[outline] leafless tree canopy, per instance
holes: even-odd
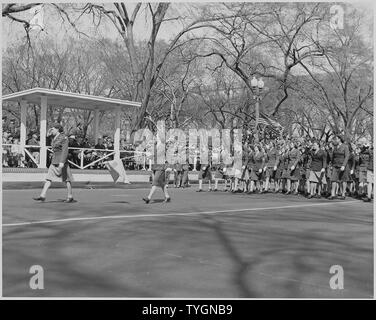
[[[2,14],[9,22],[22,24],[26,31],[26,43],[11,43],[3,57],[3,94],[37,86],[140,101],[142,105],[137,113],[123,115],[131,123],[132,131],[148,125],[154,131],[153,123],[160,119],[166,119],[170,127],[178,128],[210,126],[226,128],[236,125],[250,130],[255,103],[250,82],[253,77],[262,77],[266,85],[261,103],[261,112],[279,121],[290,134],[297,127],[301,134],[327,139],[335,132],[343,132],[350,136],[372,135],[373,67],[372,33],[366,26],[367,17],[363,10],[349,4],[342,4],[345,13],[343,30],[330,27],[330,3],[211,3],[191,5],[172,3],[120,3],[52,4],[48,5],[72,31],[73,35],[64,46],[58,46],[58,38],[51,34],[43,38],[30,37],[28,20],[21,15],[40,3],[20,4],[3,4]],[[85,21],[98,29],[108,25],[116,36],[96,38],[80,30],[80,21]],[[89,130],[92,117],[90,113],[72,115]],[[18,117],[18,110],[8,105],[7,111]],[[68,116],[62,108],[59,115],[50,115],[63,118]],[[33,120],[38,123],[36,111]],[[73,38],[78,34],[86,37]],[[170,36],[164,36],[167,29]]]

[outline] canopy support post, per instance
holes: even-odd
[[[94,133],[95,145],[97,145],[99,136],[99,110],[97,109],[95,109],[94,114]]]
[[[40,121],[40,163],[39,168],[46,168],[47,156],[46,138],[47,134],[47,96],[41,96]]]
[[[114,143],[114,153],[115,151],[114,158],[115,160],[119,160],[120,158],[120,135],[121,115],[121,111],[120,107],[116,107],[115,112],[115,124]]]
[[[27,114],[27,101],[25,100],[21,100],[20,106],[21,106],[20,133],[20,141],[21,151],[24,158],[25,156],[25,152],[26,138],[26,134]]]

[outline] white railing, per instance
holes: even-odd
[[[80,162],[79,164],[72,162],[74,161],[68,160],[71,165],[79,169],[85,169],[90,167],[97,163],[105,160],[114,155],[115,155],[115,151],[112,149],[81,148],[78,147],[69,147],[68,150],[78,150],[79,152],[77,156]],[[30,151],[29,149],[31,148],[40,150],[41,146],[37,145],[25,145],[23,151],[21,145],[17,144],[12,144],[2,143],[2,149],[8,149],[9,152],[11,152],[12,146],[16,146],[20,149],[18,153],[25,157],[26,154],[34,164],[38,167],[40,167],[40,159],[36,159]],[[127,153],[134,154],[141,154],[144,160],[143,163],[143,170],[146,170],[146,160],[147,158],[146,153],[130,150],[120,150],[121,154]],[[93,153],[93,152],[97,153],[97,157],[93,160],[85,164],[85,153]],[[46,146],[47,152],[51,153],[52,151],[51,146]],[[131,155],[132,156],[122,157],[122,159],[131,159],[135,157]],[[150,171],[150,164],[149,169]]]
[[[89,148],[69,147],[68,150],[79,150],[80,154],[79,152],[78,158],[80,159],[80,165],[79,165],[75,163],[70,160],[68,160],[69,163],[75,167],[82,170],[90,167],[97,163],[102,161],[114,155],[115,155],[115,151],[112,149],[103,149]],[[100,156],[86,165],[84,164],[84,160],[85,152],[91,152],[89,153],[95,152],[99,154]],[[145,152],[141,152],[128,150],[121,150],[118,152],[123,153],[127,153],[134,154],[141,153],[144,159],[143,164],[143,170],[146,170],[146,159],[147,157]],[[133,156],[129,156],[127,157],[123,157],[120,159],[131,159],[135,157]],[[52,152],[51,146],[46,149],[50,152]],[[151,170],[150,167],[149,165],[149,170]]]
[[[27,154],[32,162],[39,167],[39,161],[36,160],[32,154],[28,149],[29,148],[42,148],[38,145],[25,145],[23,150],[22,151],[22,146],[19,144],[14,144],[2,143],[2,147],[3,151],[5,148],[3,147],[8,147],[10,153],[13,146],[17,146],[17,150],[19,147],[19,151],[21,151],[17,153],[20,154],[24,157],[25,157],[25,154]]]
[[[40,146],[32,146],[29,145],[25,146],[24,152],[27,154],[34,164],[36,164],[39,168],[40,160],[40,150],[39,153],[38,160],[35,159],[29,150],[26,149],[29,148],[40,148]]]
[[[115,155],[115,151],[112,149],[81,148],[81,147],[69,147],[68,151],[77,150],[80,152],[78,154],[79,164],[75,163],[69,159],[68,162],[74,167],[82,170],[90,167],[97,163],[105,160],[114,155]],[[26,154],[32,162],[39,168],[40,166],[40,152],[41,146],[37,145],[25,145],[23,151],[21,145],[17,144],[11,144],[3,143],[2,146],[4,150],[6,146],[11,151],[12,146],[17,146],[20,152],[18,153],[23,155],[24,158]],[[121,159],[131,159],[137,157],[142,157],[141,162],[139,159],[138,163],[142,163],[142,170],[146,170],[151,171],[152,160],[148,158],[147,154],[148,153],[134,150],[120,150],[120,154],[134,154],[126,157],[121,157]],[[99,157],[97,157],[89,163],[85,163],[85,153],[92,153],[96,152]],[[39,155],[37,159],[33,156],[33,152],[27,149],[38,149]],[[52,153],[52,149],[51,146],[46,146],[47,153]],[[148,165],[148,169],[146,168]]]
[[[102,161],[107,158],[112,157],[115,153],[116,152],[112,149],[105,149],[85,148],[73,147],[69,147],[68,150],[77,150],[79,151],[78,158],[80,160],[80,164],[79,165],[75,163],[70,160],[68,160],[68,164],[69,163],[75,167],[82,170],[94,165],[95,164]],[[89,163],[85,165],[84,163],[85,157],[85,152],[96,152],[101,155],[97,158]],[[47,147],[47,152],[52,152],[52,151],[51,147]],[[107,153],[105,154],[102,153]]]

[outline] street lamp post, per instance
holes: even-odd
[[[258,81],[254,76],[251,81],[251,86],[253,94],[253,99],[257,100],[256,101],[255,116],[255,139],[257,143],[259,140],[258,126],[259,122],[259,105],[261,98],[261,94],[264,87],[264,83],[261,77]]]

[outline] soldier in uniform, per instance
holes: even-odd
[[[351,169],[350,173],[352,177],[353,183],[353,187],[352,194],[355,198],[359,198],[359,183],[360,159],[360,153],[361,145],[357,144],[354,149],[354,153],[352,158]]]
[[[249,193],[250,183],[250,177],[251,167],[250,158],[252,155],[252,150],[251,145],[247,144],[243,152],[243,156],[242,177],[243,182],[244,186],[243,192]]]
[[[310,170],[308,178],[310,185],[309,193],[308,197],[309,199],[316,196],[319,198],[321,197],[321,188],[322,184],[326,184],[325,177],[325,172],[327,164],[326,152],[320,149],[318,142],[314,141],[312,147],[309,157],[308,166]],[[317,190],[317,195],[315,194]]]
[[[276,186],[276,193],[279,192],[283,192],[284,190],[285,184],[285,180],[283,177],[283,172],[285,171],[285,167],[286,155],[285,147],[282,143],[279,147],[279,154],[278,152],[279,160],[275,176]]]
[[[350,144],[349,142],[349,151],[350,153],[348,163],[348,172],[349,170],[347,185],[350,197],[354,195],[355,185],[356,182],[354,181],[356,180],[354,172],[355,172],[355,168],[357,160],[356,152],[356,148],[355,144]]]
[[[250,159],[251,165],[251,173],[250,178],[251,182],[250,189],[250,193],[254,192],[255,191],[254,187],[255,187],[257,191],[261,192],[262,176],[262,174],[265,162],[265,156],[259,145],[255,145],[254,147],[254,151]]]
[[[265,177],[265,187],[263,192],[266,193],[269,191],[269,186],[272,181],[273,181],[274,185],[274,192],[278,189],[276,185],[276,173],[279,161],[279,153],[274,143],[272,142],[266,146],[267,151],[266,154],[266,166],[264,167]]]
[[[188,187],[189,181],[189,162],[190,161],[186,160],[186,163],[182,165],[182,180],[181,184],[182,188]]]
[[[366,182],[365,186],[367,190],[367,195],[363,199],[363,201],[368,202],[370,202],[372,194],[374,182],[373,167],[373,147],[371,147],[366,143],[363,149],[362,153],[367,160],[366,173]]]
[[[165,164],[153,164],[152,166],[153,176],[153,180],[151,189],[148,196],[146,198],[142,198],[147,204],[149,203],[157,187],[161,187],[164,193],[165,197],[165,198],[164,202],[168,202],[172,201],[168,193],[168,177],[170,173],[172,170],[172,166],[169,165],[167,161],[166,160]]]
[[[282,173],[281,177],[282,183],[281,189],[283,193],[288,194],[286,193],[290,193],[291,183],[288,183],[288,180],[290,176],[289,163],[289,148],[290,148],[287,144],[284,148],[284,151],[282,157],[281,157],[283,161],[282,168]]]
[[[224,178],[224,170],[225,166],[222,159],[220,162],[220,163],[213,166],[214,172],[214,181],[215,183],[213,192],[214,191],[218,191],[218,184],[219,180]]]
[[[312,151],[314,142],[315,143],[317,143],[317,148],[319,148],[318,142],[315,140],[306,142],[305,143],[305,144],[301,146],[301,168],[300,172],[301,174],[301,178],[299,188],[302,194],[309,196],[311,187],[309,178],[310,176],[310,171],[308,168],[310,158],[310,154]],[[320,185],[321,187],[321,182]]]
[[[301,177],[300,176],[300,169],[298,165],[299,165],[300,159],[301,157],[300,152],[298,149],[297,142],[291,142],[290,147],[290,149],[288,153],[288,166],[287,171],[288,169],[287,186],[287,190],[286,194],[291,194],[291,192],[295,195],[299,194],[298,193],[299,181]]]
[[[332,200],[336,197],[339,190],[340,184],[342,184],[342,195],[338,198],[344,201],[345,197],[346,187],[348,179],[347,177],[348,171],[345,167],[348,165],[349,153],[349,149],[347,144],[343,143],[344,141],[343,137],[336,135],[332,142],[334,146],[333,150],[331,154],[332,171],[331,178],[332,183],[331,196],[327,199]]]
[[[211,167],[209,163],[202,164],[200,159],[200,161],[197,168],[199,171],[198,177],[199,183],[199,190],[198,188],[197,192],[202,192],[202,186],[203,180],[208,181],[208,190],[210,193],[211,189],[211,184],[212,176]]]
[[[175,188],[180,188],[182,185],[182,177],[183,165],[179,163],[176,163],[174,167],[174,182]]]
[[[230,157],[231,161],[230,163],[225,165],[223,169],[223,178],[225,182],[225,186],[224,190],[225,192],[230,191],[230,193],[233,189],[233,179],[235,170],[233,166],[234,165],[234,161],[233,157]]]
[[[360,150],[358,159],[359,171],[359,198],[365,197],[366,193],[367,179],[367,168],[369,161],[369,154],[368,150],[365,146],[365,142],[366,141],[362,140],[359,143],[359,148]]]
[[[56,123],[49,129],[49,135],[52,135],[53,137],[51,144],[52,149],[53,153],[51,161],[45,183],[41,193],[39,197],[32,198],[35,200],[43,202],[46,198],[46,194],[50,186],[52,181],[59,180],[66,183],[68,194],[67,198],[64,202],[68,203],[73,202],[72,187],[71,183],[73,179],[68,162],[68,139],[63,132],[64,131],[62,125]]]
[[[327,184],[323,186],[325,187],[322,193],[327,199],[331,194],[331,189],[332,183],[331,178],[333,169],[331,160],[332,158],[333,150],[333,146],[331,142],[330,143],[326,143],[323,148],[323,149],[326,153],[327,157],[326,179]]]

